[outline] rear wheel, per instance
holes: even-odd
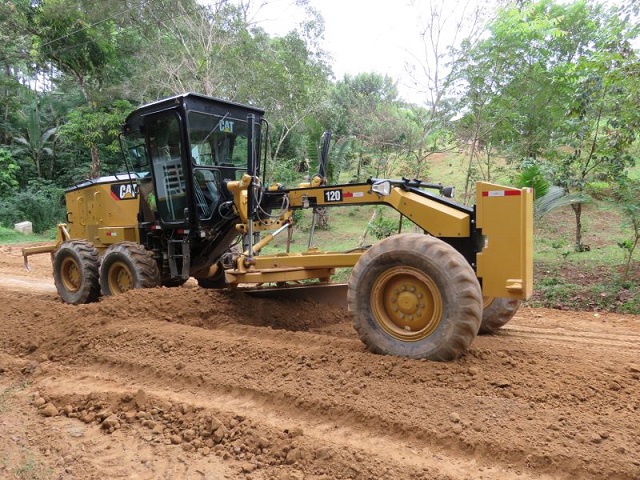
[[[452,247],[439,239],[422,234],[398,234],[383,240],[364,253],[353,269],[349,282],[347,300],[350,313],[359,336],[372,352],[444,361],[454,359],[464,353],[478,332],[482,313],[482,295],[475,273],[463,256]]]
[[[520,300],[507,298],[485,297],[483,299],[484,307],[482,321],[479,333],[484,334],[489,334],[493,333],[511,320],[519,308],[520,304]]]
[[[100,284],[103,295],[117,295],[135,288],[152,288],[160,285],[160,275],[157,263],[153,256],[153,252],[145,249],[142,245],[132,242],[122,242],[110,246],[105,253],[100,268]]]
[[[99,253],[92,243],[82,240],[75,240],[62,243],[55,253],[53,263],[54,283],[61,298],[64,302],[72,304],[81,304],[96,301],[100,294],[100,287],[98,279],[99,271]]]

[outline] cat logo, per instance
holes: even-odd
[[[221,120],[219,123],[219,130],[222,132],[229,133],[233,133],[234,127],[234,122],[230,120]]]
[[[129,200],[136,199],[138,195],[138,185],[129,183],[122,184],[111,184],[111,195],[114,200]]]

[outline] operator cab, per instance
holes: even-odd
[[[139,108],[127,117],[123,130],[122,143],[127,163],[136,174],[141,201],[141,222],[158,222],[162,228],[193,228],[208,229],[220,227],[228,222],[233,215],[232,198],[226,187],[226,182],[239,179],[246,171],[252,160],[260,158],[260,141],[252,142],[255,152],[249,152],[250,136],[249,118],[254,120],[254,137],[259,140],[264,111],[254,107],[246,106],[192,93],[188,93],[159,101]]]

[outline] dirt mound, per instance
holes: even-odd
[[[637,419],[640,412],[640,318],[627,316],[523,308],[498,335],[476,338],[469,353],[455,362],[439,363],[373,355],[359,341],[344,310],[308,302],[252,298],[242,293],[199,289],[192,281],[179,288],[142,290],[80,306],[64,305],[51,290],[49,259],[34,256],[32,273],[23,272],[18,251],[8,250],[0,260],[0,478],[52,478],[317,479],[355,478],[434,479],[640,479],[640,438],[637,434]]]

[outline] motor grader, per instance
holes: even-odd
[[[292,188],[277,184],[266,184],[266,162],[261,162],[268,126],[262,109],[190,93],[161,100],[138,108],[127,117],[120,138],[128,172],[81,182],[66,190],[67,222],[59,225],[56,244],[24,249],[25,265],[30,254],[51,252],[54,281],[62,301],[72,304],[93,302],[101,295],[119,295],[131,289],[180,286],[191,277],[203,288],[236,288],[259,293],[284,292],[287,297],[298,295],[345,301],[359,338],[372,352],[438,360],[451,360],[463,354],[479,331],[491,331],[507,322],[532,291],[532,191],[479,182],[476,186],[476,203],[473,208],[454,202],[452,188],[415,179],[371,179],[361,183],[328,185],[325,176],[329,141],[325,135],[318,174]],[[259,254],[277,235],[293,228],[295,210],[308,209],[315,215],[320,208],[384,204],[411,221],[419,233],[398,233],[366,247],[343,251],[324,252],[312,247],[300,253]],[[337,268],[352,267],[347,286],[330,282]]]

